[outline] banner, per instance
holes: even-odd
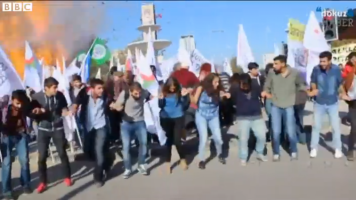
[[[163,81],[166,81],[173,71],[173,69],[176,63],[178,63],[178,60],[176,56],[173,57],[163,61],[159,66],[161,73]]]
[[[356,52],[356,40],[342,40],[340,41],[336,41],[332,42],[332,47],[331,49],[333,56],[332,62],[335,64],[341,64],[345,65],[347,61],[347,56],[352,52]]]
[[[11,95],[12,91],[20,89],[25,89],[21,79],[15,69],[11,62],[4,52],[0,46],[0,98],[5,97],[3,96]]]
[[[306,80],[306,72],[308,57],[308,51],[304,48],[303,41],[304,37],[305,29],[306,26],[297,20],[293,19],[289,19],[289,23],[288,42],[288,49],[287,64],[291,66],[292,68],[296,68],[300,71],[301,71],[305,80]]]
[[[192,72],[198,77],[200,72],[201,65],[205,63],[211,63],[196,49],[194,49],[191,54],[191,67],[188,69]]]

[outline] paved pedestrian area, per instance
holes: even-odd
[[[325,147],[332,144],[322,138],[318,157],[310,160],[307,145],[299,145],[299,161],[290,161],[288,154],[283,150],[281,161],[277,163],[269,161],[264,163],[258,162],[253,154],[247,166],[243,167],[239,165],[237,145],[237,139],[233,138],[228,142],[229,151],[226,165],[222,165],[214,158],[208,163],[205,171],[197,168],[198,161],[193,154],[189,160],[193,160],[188,171],[183,171],[178,165],[170,175],[165,172],[165,166],[158,157],[149,160],[150,175],[146,177],[136,173],[129,180],[125,180],[121,177],[122,171],[122,160],[118,157],[112,171],[111,177],[102,188],[97,188],[92,182],[92,164],[84,162],[73,162],[72,167],[75,184],[68,189],[57,177],[61,177],[59,165],[51,166],[48,171],[51,184],[50,188],[42,194],[20,195],[19,200],[36,200],[40,199],[57,200],[85,200],[100,199],[115,200],[119,199],[128,200],[196,200],[200,199],[209,200],[329,200],[355,200],[356,172],[356,162],[347,162],[345,158],[335,160],[332,153]],[[36,172],[36,162],[31,162],[33,184],[34,188],[38,183],[38,176]],[[18,164],[14,164],[13,171],[14,186],[18,185],[19,168]],[[312,122],[312,112],[307,112],[305,118],[305,124],[309,126]],[[342,132],[345,138],[349,131],[349,127],[342,125]],[[228,131],[229,135],[236,133],[236,127],[232,126]],[[268,159],[272,157],[270,144],[267,144]],[[340,115],[345,115],[346,107],[342,103]],[[325,135],[326,140],[331,138],[329,133]],[[325,133],[329,130],[326,122]],[[306,108],[311,111],[311,103]],[[175,153],[174,158],[179,159]]]

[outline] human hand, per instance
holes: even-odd
[[[307,91],[307,93],[309,97],[313,97],[318,95],[318,90],[317,89],[313,89],[315,90]]]
[[[264,90],[261,94],[261,97],[266,98],[272,98],[272,95],[268,93],[265,91]]]
[[[164,98],[164,94],[162,93],[159,94],[159,99],[163,99]]]
[[[186,96],[189,92],[187,89],[183,88],[182,87],[181,94],[182,96]]]
[[[346,101],[351,101],[351,98],[346,94],[342,94],[340,95],[341,99],[342,99]]]
[[[223,97],[226,97],[228,100],[231,96],[231,94],[230,93],[227,93],[223,94]]]

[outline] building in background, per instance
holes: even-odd
[[[195,40],[193,35],[187,35],[185,36],[181,36],[180,40],[180,44],[178,44],[189,52],[192,52],[196,47]]]

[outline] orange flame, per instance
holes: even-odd
[[[65,31],[63,27],[58,26],[57,30],[52,30],[54,26],[50,24],[50,4],[47,2],[32,1],[33,5],[33,12],[0,12],[0,43],[9,57],[20,76],[22,79],[24,77],[25,59],[25,52],[24,47],[25,40],[29,41],[32,48],[38,59],[43,58],[44,65],[56,65],[56,59],[61,60],[62,56],[68,57],[62,44],[44,39],[41,38],[49,32],[57,33],[55,32]],[[31,41],[36,41],[34,45]]]

